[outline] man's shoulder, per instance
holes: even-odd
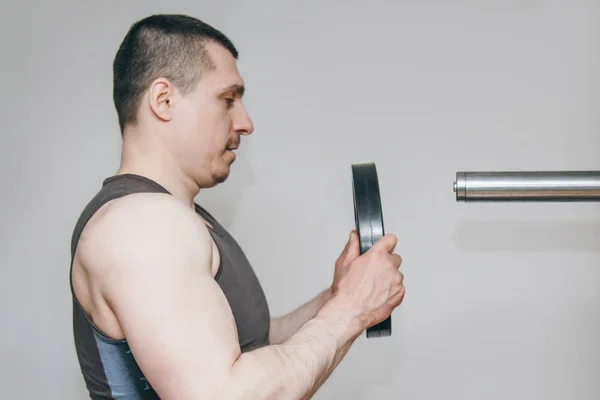
[[[142,224],[147,226],[155,224],[167,223],[184,224],[184,225],[192,223],[194,212],[181,201],[172,195],[162,193],[148,192],[141,192],[137,193],[133,193],[111,200],[102,206],[90,220],[86,229],[86,234],[90,235],[104,229],[114,229],[118,228],[118,231],[130,229],[140,229]]]
[[[193,209],[174,196],[162,193],[133,193],[109,202],[96,212],[82,233],[79,241],[78,250],[80,260],[89,268],[120,264],[119,260],[127,261],[139,260],[139,257],[163,257],[181,252],[200,251],[211,248],[209,232]]]

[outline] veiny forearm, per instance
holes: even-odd
[[[275,318],[271,319],[271,326],[269,334],[269,340],[271,344],[280,344],[286,341],[294,335],[305,323],[316,315],[323,306],[325,304],[331,299],[331,289],[329,288],[320,293],[309,301],[288,314]]]
[[[245,399],[249,400],[260,399],[307,399],[315,393],[339,363],[363,329],[362,325],[351,313],[338,311],[327,303],[318,314],[303,325],[292,337],[282,344],[268,346],[254,351],[242,354],[234,364],[229,385],[232,391],[228,393],[228,399]]]

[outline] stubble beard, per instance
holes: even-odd
[[[219,166],[213,170],[213,178],[217,184],[225,182],[229,176],[231,171],[231,166],[235,161],[235,159],[220,159],[221,162]],[[227,156],[227,150],[224,155]]]

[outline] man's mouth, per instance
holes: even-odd
[[[237,150],[238,149],[240,144],[239,139],[230,143],[226,148],[226,150],[231,151]]]

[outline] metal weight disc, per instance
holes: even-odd
[[[360,244],[360,253],[363,254],[369,250],[375,243],[385,235],[382,209],[376,165],[374,163],[352,164],[354,211],[356,228]],[[367,338],[391,336],[391,316],[385,320],[371,327],[367,328],[366,333]]]

